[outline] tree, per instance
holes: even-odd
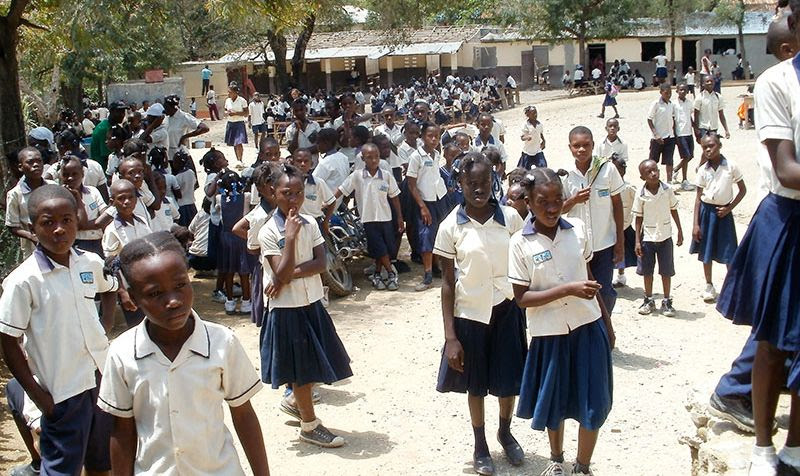
[[[654,0],[649,6],[644,13],[651,17],[663,20],[666,24],[670,37],[670,63],[675,64],[676,41],[678,34],[685,27],[687,19],[696,12],[704,9],[706,0]],[[672,74],[671,68],[669,73]]]
[[[609,39],[621,37],[632,31],[636,24],[632,19],[631,14],[634,9],[635,0],[512,0],[506,3],[501,3],[498,12],[502,23],[519,26],[522,32],[535,38],[554,43],[575,40],[579,43],[579,59],[582,64],[589,64],[586,51],[586,42],[591,39]]]
[[[744,67],[746,72],[748,64],[744,40],[743,30],[745,21],[746,7],[744,0],[720,0],[716,5],[713,10],[716,16],[717,23],[721,25],[735,25],[737,29],[737,35],[738,49],[741,56],[743,69]]]

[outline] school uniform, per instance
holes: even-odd
[[[323,180],[314,178],[310,173],[305,179],[304,190],[305,198],[301,207],[300,212],[311,216],[319,222],[323,219],[324,215],[323,208],[324,208],[335,202],[335,198],[331,190]]]
[[[599,430],[611,410],[613,387],[611,352],[608,335],[597,300],[568,296],[543,305],[526,309],[527,325],[531,338],[523,374],[517,413],[518,418],[532,419],[531,428],[557,430],[567,418],[576,419],[582,427],[591,430]],[[521,231],[512,236],[509,247],[509,282],[535,290],[546,290],[565,283],[588,280],[587,263],[593,254],[589,233],[581,220],[560,218],[554,240],[537,232],[530,217]]]
[[[699,131],[701,137],[705,135],[709,132],[717,132],[719,125],[719,112],[724,110],[725,103],[721,95],[717,92],[709,92],[703,89],[694,101],[694,110],[698,112],[698,121],[696,125]]]
[[[3,292],[0,298],[0,333],[16,338],[25,337],[25,350],[32,373],[44,389],[50,393],[55,404],[53,417],[43,416],[41,421],[40,452],[42,459],[42,474],[74,475],[80,473],[83,466],[96,471],[110,471],[109,445],[111,426],[110,418],[95,406],[99,373],[105,363],[109,343],[98,316],[94,298],[97,293],[114,292],[119,288],[115,277],[104,273],[104,262],[99,256],[74,249],[70,252],[68,268],[52,261],[39,246],[34,252],[3,281]]]
[[[225,101],[225,109],[228,116],[226,125],[225,140],[226,145],[230,146],[234,146],[248,143],[247,133],[245,125],[246,117],[239,115],[233,116],[229,113],[240,113],[248,110],[248,102],[241,96],[237,96],[235,100],[228,98]]]
[[[473,150],[477,152],[482,152],[488,147],[493,147],[497,149],[499,153],[501,158],[501,162],[505,164],[507,161],[507,154],[503,143],[493,135],[490,135],[488,139],[485,141],[481,139],[480,134],[477,134],[472,141]]]
[[[656,258],[658,262],[660,275],[670,277],[675,275],[673,251],[672,228],[672,220],[671,211],[677,210],[678,201],[672,189],[666,183],[660,182],[657,192],[653,195],[644,184],[638,192],[633,205],[632,213],[635,218],[642,218],[641,244],[643,253],[638,262],[637,274],[645,276],[653,276]]]
[[[332,190],[337,189],[351,173],[348,156],[334,149],[326,153],[321,154],[319,162],[314,169],[312,173],[315,180],[322,180]],[[341,201],[339,199],[336,203],[337,209]]]
[[[208,193],[213,183],[215,185],[219,172],[212,172],[207,174],[206,181],[204,187],[205,196],[211,199],[208,239],[208,250],[207,257],[216,267],[220,250],[221,223],[222,219],[220,207],[218,203],[217,195],[213,195],[209,197]]]
[[[492,217],[483,224],[469,217],[463,205],[454,210],[443,220],[436,238],[434,254],[453,260],[457,269],[453,315],[456,335],[464,350],[464,373],[450,369],[443,348],[436,391],[467,393],[474,396],[485,396],[490,393],[500,398],[519,395],[527,347],[523,312],[514,301],[513,289],[508,279],[508,244],[511,236],[523,227],[522,220],[514,209],[494,204],[495,209]]]
[[[89,221],[95,220],[106,210],[107,204],[96,188],[89,186],[82,186],[82,199],[86,214]],[[104,257],[102,245],[103,230],[96,229],[90,230],[79,230],[77,234],[74,246],[80,250],[92,252]]]
[[[693,158],[695,141],[693,129],[692,125],[693,121],[694,101],[688,99],[682,100],[678,99],[674,101],[676,116],[675,114],[676,144],[680,158],[690,160]]]
[[[647,118],[653,122],[654,128],[654,138],[650,139],[649,158],[657,163],[660,162],[666,166],[672,166],[675,146],[675,140],[674,127],[676,119],[675,104],[671,101],[665,101],[659,97],[652,105],[648,114]],[[662,142],[657,141],[661,138]]]
[[[636,187],[628,182],[624,182],[624,186],[620,193],[623,211],[624,247],[624,258],[622,262],[616,263],[616,269],[622,269],[637,266],[638,262],[638,258],[635,252],[635,231],[633,227],[633,217],[632,210],[637,191]]]
[[[800,310],[796,296],[797,250],[800,246],[800,231],[796,225],[800,219],[800,192],[781,185],[771,164],[766,169],[768,173],[769,195],[763,199],[730,263],[724,284],[718,297],[717,310],[736,324],[752,326],[754,340],[764,340],[784,351],[797,352],[800,348]],[[772,139],[793,141],[796,155],[800,156],[800,87],[798,76],[800,65],[796,57],[767,69],[758,79],[755,86],[755,121],[759,142]],[[788,385],[794,392],[798,390],[797,359],[793,360]]]
[[[171,231],[172,226],[180,218],[179,209],[176,202],[168,197],[162,197],[162,203],[159,209],[155,211],[155,215],[151,221],[151,228],[153,232],[162,231]]]
[[[192,474],[244,475],[231,434],[224,422],[223,402],[233,409],[245,404],[263,387],[243,347],[231,329],[215,323],[203,321],[193,311],[194,329],[174,360],[170,361],[151,338],[147,320],[116,338],[109,349],[97,406],[115,417],[134,419],[138,441],[133,473],[167,475]]]
[[[179,214],[178,224],[182,226],[188,226],[192,221],[197,212],[194,195],[197,184],[197,178],[195,172],[188,167],[174,175],[181,192],[181,198],[177,199],[178,210]]]
[[[245,207],[250,198],[248,193],[224,196],[221,194],[216,196],[220,200],[221,218],[219,237],[220,250],[217,256],[217,269],[219,273],[235,273],[242,276],[251,274],[257,262],[257,257],[248,253],[246,241],[233,233],[232,229],[237,222],[242,219],[245,213]]]
[[[708,162],[698,170],[695,185],[703,189],[701,196],[699,223],[703,238],[699,241],[692,240],[690,247],[690,254],[698,254],[698,259],[704,263],[710,263],[714,261],[728,265],[737,247],[737,237],[732,212],[722,218],[717,217],[716,207],[730,204],[734,198],[733,185],[743,180],[743,175],[737,166],[722,156],[720,163],[715,171]]]
[[[143,182],[141,188],[136,190],[137,202],[133,213],[149,226],[150,228],[152,219],[148,208],[155,201],[155,197],[148,187],[146,183]],[[106,209],[105,213],[115,219],[117,215],[117,211],[115,207],[111,206]],[[118,181],[119,177],[115,176]]]
[[[613,141],[609,141],[608,136],[601,142],[596,144],[593,154],[600,157],[609,158],[615,153],[621,159],[627,162],[629,158],[628,151],[628,145],[621,140],[619,136]]]
[[[105,227],[102,239],[103,252],[107,257],[119,255],[123,247],[135,239],[143,237],[152,233],[150,226],[143,220],[138,215],[134,214],[130,222],[124,220],[117,215],[112,222]]]
[[[345,196],[355,193],[357,207],[367,238],[368,255],[375,260],[393,253],[397,245],[395,239],[396,222],[394,221],[389,199],[399,196],[400,191],[393,175],[379,167],[373,176],[367,169],[355,170],[338,189]]]
[[[20,228],[25,230],[32,231],[32,225],[28,210],[28,201],[33,190],[28,184],[24,175],[13,188],[6,193],[6,206],[5,223],[6,227]],[[34,243],[26,239],[20,238],[20,246],[23,253],[23,257],[27,257],[31,255],[35,247]],[[56,182],[43,179],[43,184],[52,184]]]
[[[297,278],[286,284],[277,296],[269,299],[267,321],[261,332],[261,367],[262,381],[271,385],[274,390],[287,382],[300,386],[310,383],[332,383],[352,376],[349,357],[337,334],[332,320],[320,301],[324,295],[320,275],[314,275],[302,278]],[[285,250],[285,216],[281,210],[277,209],[270,220],[259,231],[258,240],[264,265],[264,284],[271,282],[274,274],[267,260],[271,256],[280,256]],[[310,216],[301,214],[302,228],[295,241],[295,261],[296,266],[313,259],[313,249],[324,244],[324,239],[317,225]]]
[[[541,141],[543,133],[543,126],[541,122],[537,121],[535,125],[530,123],[530,121],[526,121],[523,126],[522,131],[522,135],[527,134],[531,138],[523,142],[523,146],[521,156],[517,167],[521,167],[527,169],[531,169],[537,167],[547,167],[547,163],[543,152],[541,148]]]
[[[606,161],[595,174],[590,167],[586,176],[573,166],[568,172],[568,176],[562,178],[565,197],[569,198],[577,194],[580,190],[590,186],[591,190],[590,197],[587,202],[575,205],[566,216],[580,219],[586,225],[593,252],[592,258],[590,262],[591,271],[594,277],[602,286],[600,293],[606,306],[607,312],[611,313],[615,304],[617,293],[612,285],[613,271],[613,249],[618,239],[625,239],[617,236],[611,197],[621,194],[625,184],[612,162]]]
[[[321,129],[318,123],[314,121],[307,121],[306,125],[304,130],[298,130],[295,122],[293,122],[287,126],[285,133],[285,137],[287,144],[292,142],[297,134],[299,134],[298,141],[298,147],[302,149],[309,149],[316,144],[315,140],[311,140]]]
[[[401,126],[395,124],[394,127],[390,128],[385,124],[381,124],[374,129],[374,135],[384,135],[389,138],[392,144],[396,147],[400,145],[405,139],[402,130]]]
[[[407,177],[415,178],[418,192],[425,204],[431,216],[431,223],[427,225],[423,223],[421,215],[418,210],[415,215],[417,219],[416,228],[418,232],[418,251],[424,253],[433,251],[434,243],[439,224],[444,217],[442,200],[448,192],[439,172],[439,168],[441,161],[441,153],[435,150],[430,155],[425,149],[420,147],[410,156]]]
[[[249,118],[252,132],[255,134],[266,132],[266,125],[264,117],[265,105],[263,101],[251,101],[248,106]]]
[[[216,268],[215,263],[208,258],[210,215],[201,209],[195,216],[189,225],[188,230],[193,236],[193,240],[188,251],[188,262],[190,267],[198,271],[210,271]]]
[[[263,290],[263,262],[260,251],[251,275],[251,320],[257,327],[261,327],[264,318],[265,306]],[[247,235],[247,248],[249,252],[258,252],[260,249],[258,241],[258,234],[263,226],[271,217],[274,211],[266,201],[262,199],[262,201],[243,217],[249,224]]]

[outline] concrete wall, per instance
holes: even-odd
[[[179,77],[165,78],[165,82],[151,83],[145,83],[143,80],[139,81],[132,81],[121,83],[112,83],[107,86],[107,95],[109,103],[114,101],[121,100],[128,104],[135,103],[140,106],[145,99],[151,103],[159,102],[163,102],[164,97],[170,95],[179,95],[182,99],[182,108],[188,110],[189,100],[184,97],[185,86],[183,78]]]

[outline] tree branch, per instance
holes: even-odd
[[[30,2],[30,0],[11,0],[8,12],[6,16],[7,21],[10,28],[15,28],[19,26],[21,22],[23,13]]]
[[[44,31],[50,31],[50,29],[44,26],[36,24],[25,18],[20,18],[19,23],[21,25],[26,26],[33,29],[36,29]]]

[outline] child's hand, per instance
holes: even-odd
[[[52,396],[48,391],[43,391],[42,394],[37,396],[34,402],[41,411],[44,416],[49,419],[53,417],[54,410],[55,404]]]
[[[397,224],[397,233],[401,235],[402,234],[405,232],[405,227],[404,223],[402,219],[398,219]]]
[[[427,206],[423,205],[420,209],[421,219],[422,217],[423,224],[428,225],[432,224],[432,218]]]
[[[692,237],[694,242],[700,242],[702,239],[702,233],[701,229],[699,225],[693,227]]]
[[[726,216],[731,213],[732,209],[729,204],[725,206],[720,206],[716,207],[716,211],[718,218],[722,218]]]
[[[683,234],[681,229],[679,229],[678,232],[676,245],[680,247],[683,243],[684,239]]]
[[[574,203],[584,203],[588,201],[590,197],[591,193],[591,187],[587,187],[578,191],[578,192],[572,199]]]
[[[454,370],[463,373],[464,369],[464,353],[462,345],[456,338],[452,340],[447,340],[445,346],[444,352],[448,362],[448,366]]]
[[[593,299],[602,286],[598,282],[590,280],[581,281],[570,283],[568,285],[568,294],[577,297],[584,299]]]
[[[330,226],[329,222],[327,221],[323,221],[322,226],[323,237],[324,236],[329,236],[330,234],[329,226]]]
[[[282,290],[283,286],[280,282],[277,283],[273,281],[268,284],[265,290],[265,295],[269,298],[274,298],[278,296]]]
[[[285,237],[288,239],[293,239],[297,237],[302,227],[302,222],[295,208],[291,208],[285,223]]]
[[[613,255],[614,263],[619,263],[624,261],[624,241],[618,239],[614,246],[613,251]]]
[[[637,257],[642,257],[643,255],[643,251],[641,243],[637,241],[635,245],[635,253]]]

